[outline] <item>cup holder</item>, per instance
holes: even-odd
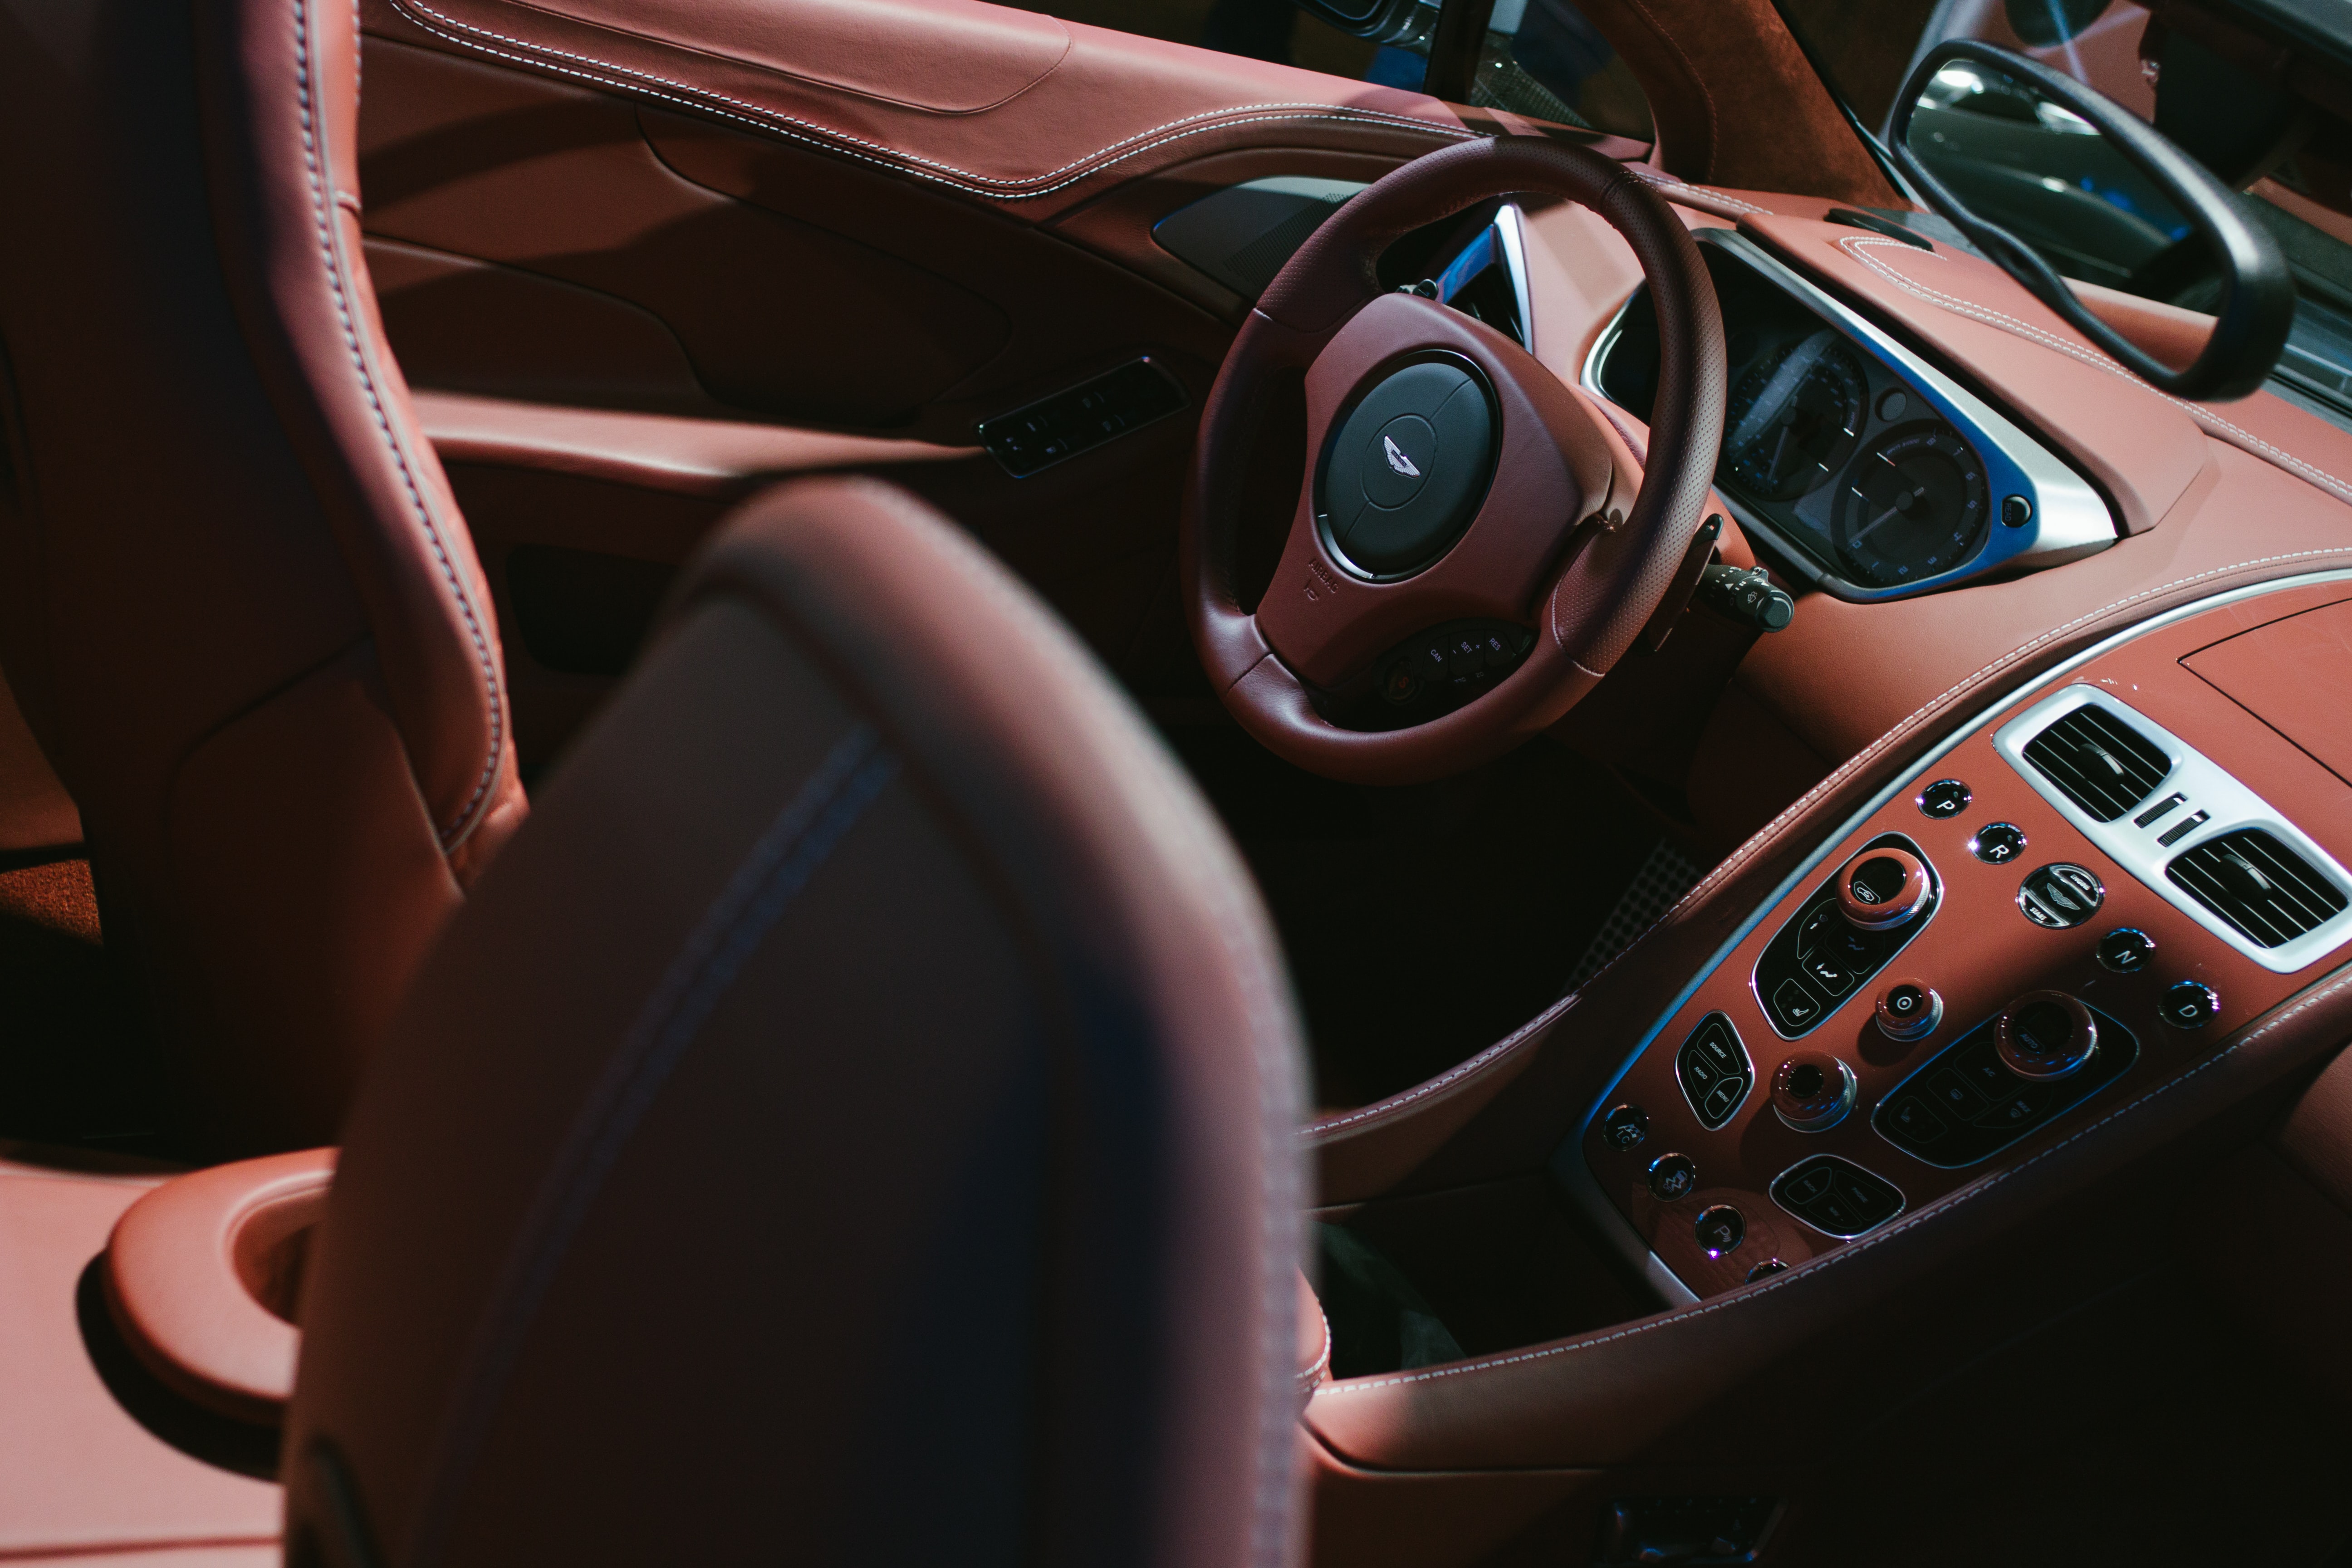
[[[236,1163],[183,1175],[149,1192],[122,1215],[110,1239],[102,1268],[109,1313],[130,1349],[154,1376],[182,1396],[217,1414],[268,1426],[278,1423],[291,1392],[300,1341],[296,1322],[310,1237],[325,1206],[337,1152],[322,1149]]]

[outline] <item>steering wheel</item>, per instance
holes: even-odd
[[[1577,145],[1528,137],[1463,142],[1404,164],[1350,199],[1289,259],[1239,331],[1206,403],[1183,512],[1181,567],[1194,643],[1227,708],[1264,745],[1307,770],[1352,783],[1404,784],[1441,777],[1494,757],[1556,721],[1614,665],[1658,608],[1702,524],[1722,437],[1726,369],[1721,320],[1711,281],[1687,230],[1649,186],[1615,162]],[[1643,472],[1617,430],[1588,398],[1499,331],[1423,296],[1381,289],[1374,263],[1395,238],[1492,197],[1525,192],[1568,198],[1599,214],[1633,247],[1655,303],[1662,360]],[[1509,671],[1454,710],[1404,728],[1347,728],[1327,717],[1418,635],[1454,621],[1490,626],[1491,658]],[[1304,372],[1306,471],[1277,568],[1254,612],[1236,597],[1236,553],[1252,443],[1285,374]]]

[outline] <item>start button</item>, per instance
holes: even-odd
[[[1452,362],[1426,362],[1407,366],[1383,379],[1361,398],[1333,437],[1316,505],[1329,547],[1342,562],[1365,576],[1391,579],[1412,574],[1433,563],[1459,537],[1486,495],[1496,444],[1496,420],[1486,389],[1465,367]]]

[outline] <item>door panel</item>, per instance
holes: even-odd
[[[739,409],[774,417],[896,426],[1003,346],[1009,322],[984,300],[932,271],[818,226],[728,198],[674,173],[646,142],[632,106],[598,93],[380,40],[368,48],[362,175],[371,236],[523,268],[635,303],[668,326],[711,397]]]
[[[617,408],[706,413],[710,403],[681,342],[659,316],[640,305],[526,269],[391,239],[370,238],[363,247],[386,327],[412,384],[455,392],[546,402],[571,401]]]
[[[1420,153],[1468,134],[1452,110],[1417,94],[963,0],[364,0],[362,23],[369,33],[528,68],[804,145],[1044,218],[1118,183],[1205,153],[1267,141],[1269,131],[1303,144]],[[1054,32],[1066,43],[1047,67]]]
[[[735,497],[773,474],[841,466],[887,474],[940,504],[1024,574],[1131,683],[1189,692],[1197,683],[1173,581],[1177,510],[1197,411],[1247,304],[1153,245],[1151,224],[1223,184],[1284,173],[1364,180],[1467,133],[1452,110],[1412,94],[959,0],[563,0],[568,15],[493,0],[366,0],[361,166],[370,256],[394,347],[418,389],[516,400],[541,431],[579,409],[572,437],[452,447],[450,470],[499,596],[526,762],[545,762],[602,696],[611,678],[541,663],[538,648],[625,646],[634,627],[578,626],[553,638],[518,625],[511,556],[571,561],[587,584],[604,568],[547,550],[603,554],[616,584],[684,557]],[[1148,353],[1183,383],[1192,409],[1021,481],[975,452],[975,425]],[[922,461],[861,459],[853,447],[735,441],[719,477],[689,478],[709,447],[678,416],[923,442]],[[584,594],[582,614],[643,615],[646,593]],[[600,449],[649,456],[582,470],[577,453]],[[623,436],[608,421],[634,414],[646,423]]]

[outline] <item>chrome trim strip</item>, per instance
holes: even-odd
[[[1729,252],[1876,359],[1925,399],[1968,439],[1985,464],[1992,497],[2024,493],[2032,503],[2033,520],[2018,529],[1990,519],[1985,544],[1970,561],[1937,575],[1891,588],[1866,588],[1819,565],[1779,528],[1727,495],[1736,520],[1773,544],[1810,579],[1848,600],[1873,602],[1910,596],[2006,566],[2045,567],[2096,552],[2116,542],[2119,531],[2105,502],[2095,489],[2038,439],[1854,310],[1733,229],[1697,230],[1695,240]],[[1602,397],[1598,369],[1621,335],[1631,298],[1596,341],[1580,376],[1585,390]]]
[[[1529,289],[1523,214],[1515,205],[1503,205],[1491,221],[1459,249],[1433,279],[1437,288],[1439,303],[1449,303],[1490,264],[1500,267],[1509,286],[1519,327],[1520,346],[1533,354],[1535,332]]]
[[[1498,240],[1504,269],[1511,283],[1522,336],[1521,347],[1531,355],[1536,354],[1536,329],[1529,289],[1524,216],[1517,205],[1507,203],[1497,213],[1493,229]]]
[[[1626,1075],[1693,996],[1792,890],[1805,883],[1838,846],[1882,807],[1922,778],[1946,756],[2021,697],[2143,636],[2206,611],[2266,595],[2319,584],[2352,582],[2352,569],[2304,574],[2247,585],[2185,605],[2124,629],[2053,668],[2011,688],[1950,730],[1944,738],[1826,835],[1730,933],[1637,1039],[1600,1094],[1559,1142],[1548,1163],[1553,1176],[1626,1260],[1654,1279],[1653,1270],[1671,1273],[1601,1190],[1582,1156],[1582,1145],[1591,1123],[1609,1107]]]
[[[1986,1154],[1955,1164],[1931,1159],[1896,1142],[1879,1123],[1878,1111],[1919,1083],[1949,1058],[1964,1042],[2000,1016],[1996,1013],[1956,1036],[1885,1093],[1867,1119],[1867,1126],[1887,1150],[1931,1168],[1947,1172],[1965,1170],[1995,1159],[2055,1121],[2091,1102],[2114,1085],[2140,1060],[2146,1050],[2137,1034],[2105,1009],[2091,1008],[2099,1022],[2111,1026],[2131,1047],[2130,1058],[2110,1077],[2049,1114],[2043,1121],[2022,1131]],[[2071,1075],[2049,1081],[2079,1088],[2080,1079]],[[2104,1033],[2100,1037],[2100,1049],[2113,1044]]]
[[[2164,875],[2169,861],[2218,836],[2247,827],[2261,827],[2296,851],[2348,899],[2352,899],[2352,874],[2242,782],[2142,713],[2100,688],[2080,683],[2068,687],[2002,727],[1993,737],[1994,747],[2020,775],[2104,853],[2159,897],[2252,961],[2273,973],[2292,974],[2352,940],[2352,907],[2279,948],[2264,948],[2250,940]],[[2024,746],[2062,718],[2086,707],[2099,707],[2156,742],[2173,760],[2172,768],[2147,796],[2116,821],[2102,824],[2088,816],[2023,756]],[[2188,796],[2179,807],[2141,828],[2133,820],[2138,810],[2172,793]],[[2158,841],[2200,810],[2209,818],[2170,846]]]

